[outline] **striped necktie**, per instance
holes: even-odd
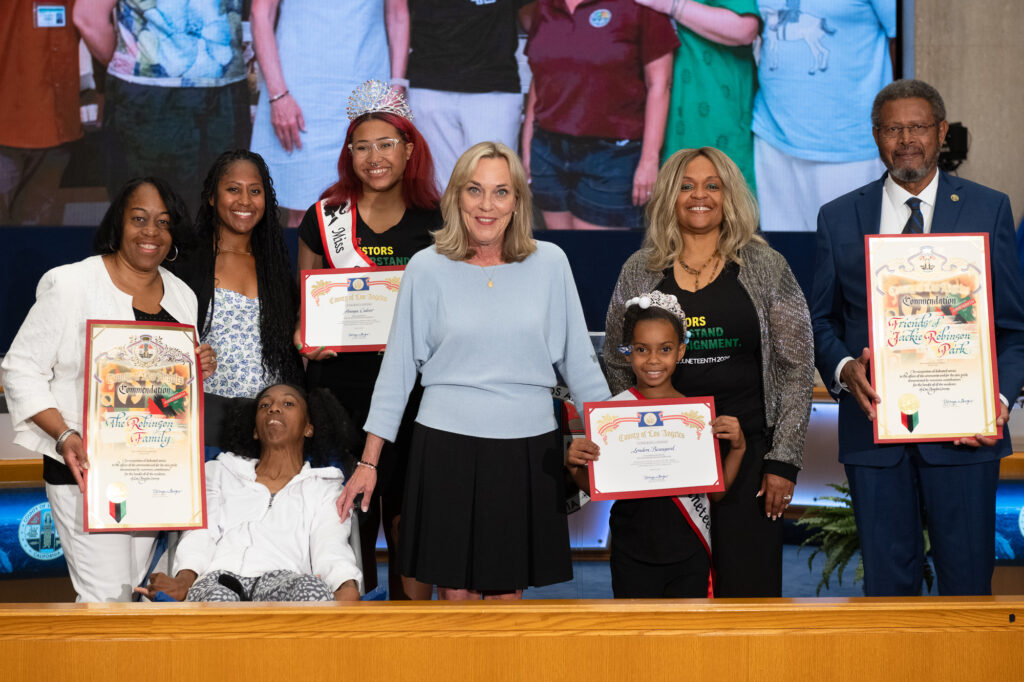
[[[912,197],[907,199],[905,203],[910,207],[911,213],[902,231],[902,234],[919,234],[923,233],[924,223],[924,219],[920,207],[922,200],[916,197]]]

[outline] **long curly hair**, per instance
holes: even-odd
[[[350,199],[357,200],[362,196],[362,183],[355,173],[353,167],[353,158],[348,146],[351,142],[355,129],[365,121],[378,120],[389,124],[396,128],[404,143],[414,143],[413,152],[407,163],[403,174],[402,197],[406,206],[424,209],[434,209],[439,205],[440,195],[436,184],[434,163],[427,143],[413,123],[401,116],[385,112],[369,112],[352,120],[348,128],[338,161],[338,181],[323,192],[320,198],[332,205],[341,205]]]
[[[313,435],[304,441],[303,454],[313,467],[340,466],[348,479],[353,468],[355,449],[362,444],[361,435],[347,412],[333,395],[326,389],[320,388],[308,392],[300,386],[284,383],[306,402],[308,420],[313,426]],[[252,400],[239,401],[227,430],[225,444],[228,450],[239,456],[251,459],[260,459],[263,447],[253,436],[255,431],[257,406],[265,393],[274,386],[267,386]]]
[[[252,231],[250,244],[255,263],[260,308],[259,325],[262,353],[261,361],[265,376],[288,382],[300,382],[302,375],[301,361],[292,342],[299,302],[299,291],[279,220],[277,198],[267,165],[259,154],[243,149],[225,151],[216,160],[205,178],[201,196],[201,203],[195,223],[199,247],[189,256],[199,273],[200,285],[196,292],[200,307],[199,314],[200,332],[203,337],[208,333],[215,304],[213,295],[218,236],[220,225],[216,203],[218,183],[232,164],[241,161],[252,163],[257,169],[264,187],[265,207],[264,215]]]
[[[660,169],[646,209],[648,224],[642,248],[646,256],[647,268],[653,272],[663,270],[683,255],[684,247],[675,209],[682,178],[689,163],[700,156],[707,158],[715,168],[722,182],[722,197],[723,219],[718,250],[725,262],[731,261],[743,265],[738,251],[749,242],[767,243],[758,233],[758,206],[738,167],[726,154],[711,146],[700,148],[679,150],[669,157]]]

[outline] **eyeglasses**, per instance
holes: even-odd
[[[348,144],[348,148],[353,155],[358,156],[366,156],[371,153],[371,148],[382,154],[389,154],[395,150],[398,144],[403,141],[395,138],[384,138],[373,142],[361,142],[354,144]]]
[[[929,129],[936,127],[937,123],[927,125],[917,124],[902,126],[896,126],[878,127],[879,135],[885,139],[896,139],[900,137],[903,131],[907,131],[912,137],[921,137],[925,135]]]

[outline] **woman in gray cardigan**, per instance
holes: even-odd
[[[789,504],[802,459],[814,377],[812,333],[806,301],[784,257],[757,235],[757,204],[736,165],[721,151],[708,147],[676,152],[660,170],[647,211],[648,225],[643,246],[623,266],[608,308],[604,354],[613,395],[635,383],[628,361],[619,351],[626,300],[655,289],[676,295],[685,312],[691,336],[686,354],[672,377],[675,388],[686,395],[714,395],[717,413],[738,417],[749,445],[739,475],[726,497],[712,506],[712,542],[716,597],[776,597],[781,595],[782,512]]]

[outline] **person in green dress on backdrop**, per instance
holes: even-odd
[[[756,0],[634,0],[639,4],[664,13],[675,20],[680,44],[675,60],[670,103],[663,150],[663,160],[681,149],[711,146],[724,152],[738,165],[751,189],[755,189],[751,123],[756,71],[751,45],[760,32],[761,21]]]

